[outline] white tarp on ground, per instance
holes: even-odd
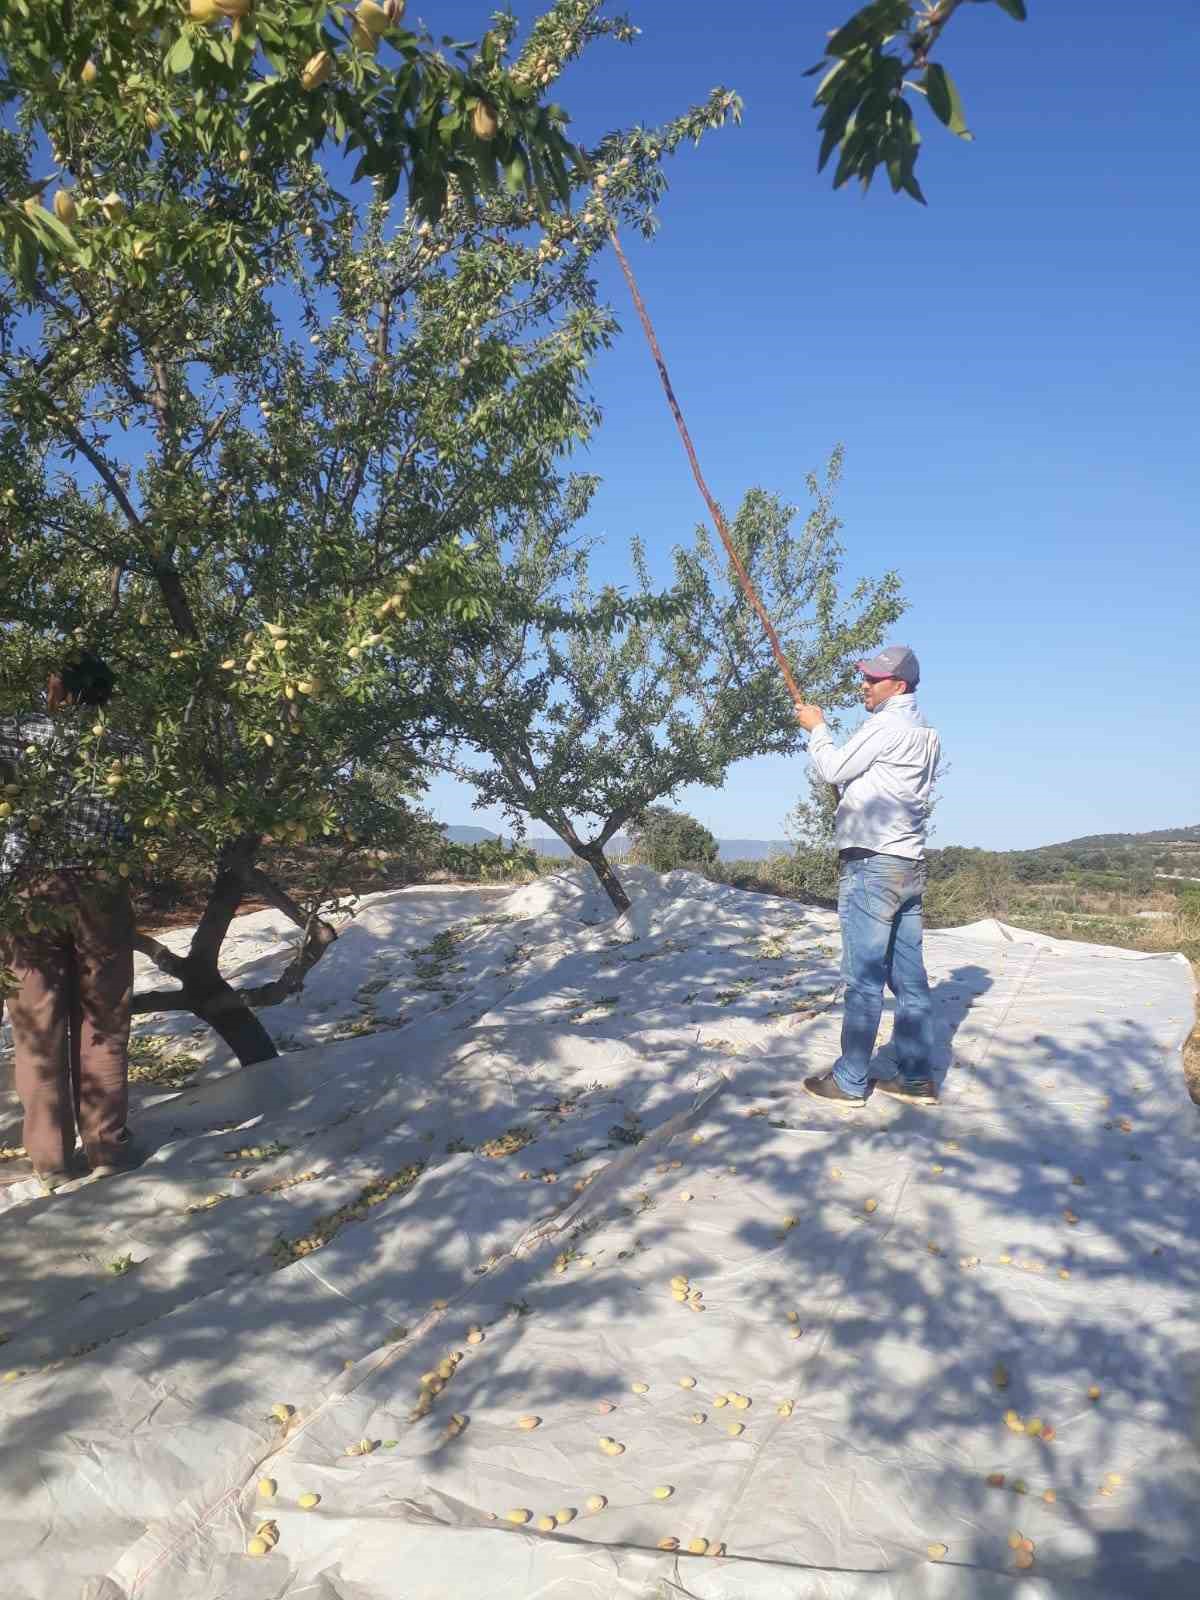
[[[569,872],[501,897],[420,889],[372,898],[291,1007],[266,1019],[294,1048],[274,1063],[231,1073],[216,1054],[198,1087],[142,1106],[139,1128],[156,1153],[140,1173],[36,1200],[15,1183],[0,1223],[0,1320],[13,1377],[0,1388],[0,1546],[5,1600],[582,1600],[687,1595],[709,1600],[898,1600],[1049,1595],[1178,1600],[1200,1594],[1200,1134],[1179,1067],[1194,1001],[1186,962],[1050,940],[989,922],[927,936],[945,1084],[937,1112],[875,1098],[864,1113],[837,1113],[802,1095],[798,1080],[837,1056],[837,925],[830,915],[678,875],[633,871],[634,912],[614,923],[594,890]],[[248,973],[277,967],[279,926],[266,914],[242,920]],[[427,1417],[410,1420],[425,1375],[454,1350],[464,1355]],[[280,1537],[270,1554],[246,1555],[247,1538],[269,1517]],[[702,1314],[672,1298],[674,1275],[702,1292]],[[297,1259],[278,1244],[314,1235],[330,1241]],[[1010,1535],[1033,1541],[1033,1567],[1017,1569]],[[391,1179],[395,1192],[367,1208],[362,1191]],[[726,1547],[723,1558],[686,1552],[694,1538]],[[574,1510],[552,1533],[536,1518]]]

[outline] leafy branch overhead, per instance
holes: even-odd
[[[937,119],[961,139],[972,140],[957,87],[943,65],[930,59],[951,17],[965,4],[996,4],[1016,21],[1027,19],[1024,0],[874,0],[828,37],[824,58],[804,75],[813,76],[825,69],[813,104],[822,110],[818,125],[822,135],[817,170],[821,171],[838,151],[833,186],[838,189],[854,177],[867,189],[878,167],[885,167],[893,192],[904,192],[924,204],[926,199],[914,172],[922,141],[907,94],[923,95]]]
[[[11,0],[0,8],[0,103],[17,108],[17,121],[30,131],[29,108],[37,107],[37,131],[63,179],[113,168],[173,164],[180,194],[217,175],[227,180],[220,218],[228,237],[202,240],[201,251],[246,247],[271,225],[270,207],[240,193],[240,177],[273,175],[284,184],[297,167],[337,148],[358,160],[353,178],[371,178],[381,199],[389,200],[405,179],[409,206],[433,224],[456,193],[470,203],[500,189],[527,196],[542,216],[567,205],[584,160],[566,133],[568,114],[547,95],[566,65],[601,36],[630,43],[638,31],[624,18],[602,16],[603,0],[565,0],[537,19],[518,45],[516,19],[501,11],[475,42],[431,35],[409,15],[407,0],[308,0],[74,0],[70,5]],[[73,215],[46,202],[52,176],[24,169],[11,131],[0,138],[0,239],[10,270],[25,286],[70,264],[77,244]]]

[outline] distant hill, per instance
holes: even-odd
[[[446,837],[450,842],[462,844],[482,843],[500,837],[494,832],[483,827],[464,825],[446,825],[445,830]]]
[[[722,861],[743,860],[765,860],[774,854],[791,852],[791,845],[784,840],[727,839],[718,841],[719,857]],[[463,825],[447,825],[445,831],[449,841],[466,844],[483,842],[501,837],[497,833],[483,828]],[[568,858],[571,853],[566,845],[555,836],[530,836],[524,840],[525,845],[543,855],[556,858]],[[612,859],[618,859],[630,850],[630,840],[619,833],[610,842],[606,852]]]
[[[1157,846],[1200,846],[1200,823],[1188,826],[1135,833],[1108,833],[1081,837],[1060,843],[1036,847],[1041,851],[1072,851],[1098,849],[1109,850]]]

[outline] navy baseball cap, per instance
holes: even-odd
[[[872,658],[861,660],[855,663],[856,669],[868,677],[877,678],[897,678],[907,683],[911,689],[918,685],[920,674],[919,662],[914,652],[907,645],[893,645],[885,648]]]

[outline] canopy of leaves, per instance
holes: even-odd
[[[343,193],[308,153],[279,166],[220,141],[197,155],[157,136],[128,141],[112,95],[90,101],[70,152],[76,247],[51,280],[0,274],[0,586],[8,603],[0,643],[0,713],[36,708],[47,671],[70,649],[89,647],[116,667],[120,690],[103,716],[75,718],[74,781],[103,780],[131,825],[119,864],[133,874],[164,871],[182,854],[246,876],[266,843],[321,838],[348,850],[412,826],[402,798],[419,786],[425,750],[447,727],[449,661],[496,631],[501,541],[557,503],[562,460],[595,426],[588,363],[615,331],[590,275],[612,222],[650,228],[666,155],[737,111],[721,91],[664,128],[614,132],[588,153],[589,177],[572,172],[573,210],[544,215],[537,196],[517,185],[472,193],[451,175],[438,221]],[[53,805],[65,777],[28,764],[0,825],[54,849]],[[573,16],[572,50],[600,31],[591,5],[560,3],[532,31],[543,50]],[[3,148],[32,163],[57,80]],[[317,902],[288,909],[310,929]],[[260,233],[241,229],[243,215],[265,219]],[[218,228],[236,268],[213,243]],[[206,931],[213,960],[221,928]]]
[[[407,20],[405,0],[385,0],[384,5],[264,0],[235,5],[229,0],[74,0],[69,4],[13,0],[0,9],[0,105],[13,109],[23,140],[7,134],[0,155],[0,239],[14,276],[27,286],[66,270],[84,242],[71,215],[49,207],[43,153],[79,184],[82,200],[115,192],[127,201],[130,166],[171,176],[165,193],[181,199],[218,179],[224,185],[211,214],[193,215],[180,251],[196,274],[250,269],[250,260],[281,221],[279,188],[294,165],[341,152],[356,159],[354,177],[371,177],[386,200],[405,179],[410,207],[435,222],[455,191],[470,198],[502,188],[528,196],[542,214],[566,205],[581,156],[566,136],[567,114],[545,95],[564,67],[600,35],[628,41],[636,32],[624,18],[602,16],[603,0],[556,0],[517,46],[515,18],[500,12],[477,42],[432,37]],[[251,193],[235,179],[240,161],[262,179]]]

